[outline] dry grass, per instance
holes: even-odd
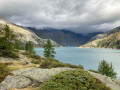
[[[34,68],[38,68],[40,66],[37,64],[31,64],[25,65],[15,64],[11,64],[13,65],[8,65],[8,66],[12,71],[15,70],[23,69],[30,68],[28,69]]]
[[[13,90],[36,90],[38,88],[34,88],[30,86],[22,89],[10,89]]]
[[[8,66],[8,69],[9,67],[11,71],[16,70],[30,68],[38,68],[40,65],[42,61],[43,63],[44,59],[45,58],[41,58],[41,60],[37,60],[33,58],[26,56],[28,55],[23,55],[23,54],[19,52],[20,53],[18,53],[20,58],[19,59],[18,61],[11,61],[13,62],[7,61],[0,61],[0,63],[4,64]],[[27,63],[21,60],[25,60],[30,62],[35,61],[40,61],[40,63],[38,64],[25,64]],[[9,59],[9,58],[8,57],[8,59]]]
[[[34,84],[31,85],[26,87],[27,88],[17,89],[9,89],[12,90],[39,90],[37,89],[42,90],[38,87],[34,87]]]
[[[17,62],[0,62],[2,64],[3,64],[7,65],[10,70],[12,71],[21,69],[32,68],[38,68],[39,66],[39,64],[26,64],[25,66],[25,63],[20,61],[15,61]]]

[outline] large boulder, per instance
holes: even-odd
[[[12,62],[19,61],[16,59],[14,59],[6,57],[7,58],[4,57],[0,57],[0,62]]]
[[[14,76],[10,76],[10,75],[6,77],[4,81],[0,84],[0,90],[7,90],[16,88],[17,89],[24,88],[30,85],[30,84],[34,84],[34,82],[38,83],[38,84],[46,81],[50,79],[51,77],[52,76],[53,76],[63,71],[71,70],[75,70],[71,68],[63,67],[65,68],[59,68],[45,69],[40,68],[26,69],[22,69],[11,72],[11,74]]]
[[[96,78],[97,78],[104,83],[105,83],[105,85],[109,87],[113,90],[120,90],[120,80],[118,78],[118,80],[114,78],[113,78],[100,74],[88,71],[90,74]]]
[[[75,70],[71,68],[67,68],[65,67],[63,68],[59,68],[45,69],[40,68],[28,69],[24,69],[13,71],[12,74],[21,76],[28,77],[32,79],[37,81],[38,82],[44,82],[50,79],[50,77],[59,73],[63,71],[71,70]]]
[[[0,84],[0,90],[7,90],[15,88],[20,89],[20,88],[24,88],[29,85],[31,84],[31,80],[25,77],[19,76],[10,76],[10,75],[6,77],[4,81]]]

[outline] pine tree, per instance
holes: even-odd
[[[44,50],[44,57],[49,58],[54,58],[55,57],[54,53],[55,54],[57,53],[55,52],[53,47],[54,47],[49,39],[46,44],[43,46]]]
[[[116,77],[116,72],[115,72],[111,62],[110,66],[105,60],[103,60],[99,63],[98,70],[98,71],[102,73],[104,75],[111,77]]]
[[[12,30],[11,30],[7,24],[6,24],[4,29],[5,31],[5,35],[4,35],[6,40],[9,44],[13,44],[15,40],[15,36],[16,37]]]
[[[35,54],[34,46],[32,42],[30,41],[28,42],[27,42],[25,46],[25,50],[33,54]]]
[[[14,44],[14,48],[19,50],[20,48],[20,46],[18,40],[16,40]]]
[[[15,35],[11,29],[10,29],[8,25],[5,25],[5,28],[1,30],[2,34],[0,37],[0,56],[5,56],[12,57],[15,58],[13,57],[18,57],[18,56],[14,54],[14,45],[15,39]]]

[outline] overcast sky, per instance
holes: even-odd
[[[2,16],[14,23],[25,26],[28,26],[40,28],[44,28],[48,27],[62,29],[69,29],[73,31],[81,33],[82,32],[86,33],[98,31],[106,31],[115,27],[120,26],[120,0],[0,0],[0,16]]]

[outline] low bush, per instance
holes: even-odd
[[[20,58],[19,57],[19,55],[15,53],[12,53],[7,56],[14,59]]]
[[[51,69],[53,66],[54,68],[59,67],[65,67],[64,63],[60,62],[52,62],[51,67],[50,65]]]
[[[41,63],[40,68],[50,68],[51,62],[52,61],[46,60],[45,61]]]
[[[22,52],[22,55],[31,55],[31,53],[29,52]]]
[[[0,48],[0,57],[9,57],[14,59],[19,58],[19,55],[18,54],[15,50],[11,51],[10,50],[6,51],[7,50],[1,50]]]
[[[79,65],[74,65],[66,63],[63,63],[55,59],[51,58],[47,58],[44,62],[41,63],[40,68],[44,68],[44,67],[47,68],[52,68],[61,67],[65,67],[76,68],[83,69],[83,66]],[[45,67],[45,63],[47,66]],[[50,64],[49,65],[49,63],[50,63]]]
[[[37,60],[32,60],[31,63],[38,64],[39,64],[41,63]]]
[[[116,78],[117,73],[115,72],[113,67],[111,62],[111,64],[110,65],[107,61],[103,60],[99,63],[98,70],[98,71],[102,73],[104,75],[111,77]]]
[[[2,82],[9,73],[10,70],[9,69],[7,66],[8,65],[2,64],[0,64],[0,84]]]
[[[75,68],[84,69],[82,65],[75,65],[69,64],[65,64],[66,67]]]
[[[30,56],[29,54],[29,57],[37,60],[41,60],[41,57],[39,55],[35,54],[31,54]]]
[[[19,51],[19,49],[13,49],[15,50],[13,51],[18,53]]]
[[[26,55],[27,57],[32,59],[31,63],[38,64],[40,64],[42,58],[40,58],[42,57],[36,54],[33,54],[29,52],[23,52],[22,55]]]
[[[76,69],[78,70],[69,71],[65,71],[58,74],[54,76],[48,81],[44,83],[40,86],[39,90],[111,90],[110,88],[106,87],[104,83],[103,83],[99,80],[90,75],[89,73],[81,69]]]
[[[96,70],[94,70],[90,69],[89,71],[96,73],[102,74],[102,73]]]
[[[33,54],[29,52],[23,52],[22,55],[26,55],[27,57],[32,58],[36,60],[41,60],[42,59],[41,56],[37,55],[38,54]]]

